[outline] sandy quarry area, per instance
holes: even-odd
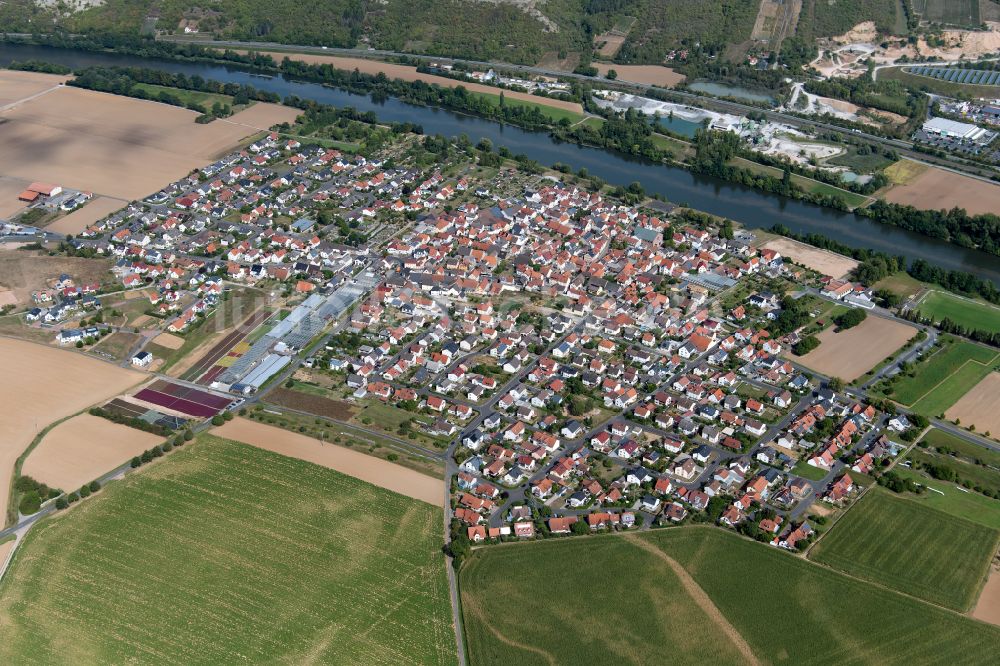
[[[362,58],[307,54],[261,51],[265,55],[269,55],[279,62],[286,57],[299,61],[312,64],[330,64],[336,68],[351,71],[356,69],[362,73],[369,74],[385,73],[387,77],[410,81],[421,81],[446,87],[456,87],[460,85],[470,91],[498,95],[501,90],[495,87],[468,81],[462,81],[446,77],[417,72],[417,67]],[[507,98],[528,101],[583,114],[583,106],[579,103],[536,96],[526,93],[506,90],[503,95]],[[236,50],[242,53],[248,52]]]
[[[945,417],[949,420],[959,419],[963,427],[974,425],[977,432],[983,433],[988,432],[995,437],[1000,437],[1000,373],[994,371],[988,375],[969,391],[945,413]],[[998,591],[998,612],[1000,612],[1000,591]]]
[[[92,224],[117,211],[127,205],[125,201],[106,197],[96,197],[81,208],[74,211],[53,223],[46,226],[46,230],[54,233],[71,234],[76,235],[87,229]]]
[[[821,343],[819,347],[795,361],[827,376],[838,377],[847,382],[857,379],[905,344],[917,331],[912,326],[869,314],[865,321],[855,327],[836,333],[835,326],[831,326],[817,335]]]
[[[63,75],[55,75],[32,72],[8,70],[0,70],[0,111],[6,107],[60,85],[70,77]]]
[[[213,430],[213,434],[245,443],[283,455],[297,458],[332,469],[406,496],[439,506],[444,500],[445,489],[443,481],[348,448],[329,443],[322,443],[318,440],[282,429],[241,418],[237,418]]]
[[[145,375],[75,353],[17,340],[0,338],[0,356],[3,360],[3,380],[0,384],[0,404],[5,405],[0,420],[0,510],[6,515],[13,465],[38,432],[53,422],[82,410],[101,400],[118,394],[143,379]]]
[[[806,244],[791,239],[779,238],[766,242],[761,248],[775,250],[784,257],[806,267],[837,279],[843,279],[858,265],[857,261],[848,257],[828,251],[812,247]]]
[[[649,85],[654,85],[669,88],[685,80],[685,76],[669,68],[657,65],[624,65],[600,63],[594,63],[601,76],[605,76],[610,68],[617,72],[619,80]]]
[[[257,104],[225,120],[203,125],[195,124],[196,113],[179,107],[69,87],[65,87],[0,113],[0,144],[4,151],[0,174],[26,180],[58,183],[63,186],[127,200],[140,198],[216,158],[248,135],[276,123],[294,120],[297,113],[294,109],[270,104]]]
[[[896,186],[889,190],[884,197],[889,202],[913,206],[917,208],[932,210],[950,209],[954,207],[964,208],[968,214],[997,213],[1000,209],[1000,185],[994,184],[934,167],[929,167],[908,183]]]
[[[68,491],[72,491],[110,471],[163,441],[162,437],[112,422],[106,419],[88,414],[80,414],[58,425],[48,432],[36,448],[30,453],[23,466],[22,473],[28,475],[53,487]]]
[[[1000,626],[1000,567],[994,562],[990,569],[989,576],[981,592],[976,605],[970,614],[975,618],[985,622]]]

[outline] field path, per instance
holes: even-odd
[[[554,655],[539,647],[518,642],[505,635],[496,628],[489,620],[487,615],[474,598],[470,595],[462,594],[462,608],[477,616],[487,630],[497,639],[504,644],[536,654],[542,657],[550,664],[554,666],[558,663]]]
[[[677,576],[685,590],[697,604],[730,640],[745,659],[745,663],[757,666],[761,663],[753,653],[748,643],[736,629],[725,617],[707,594],[686,570],[675,560],[646,540],[640,538],[635,534],[628,534],[623,538],[634,545],[657,557],[669,565],[672,570]]]

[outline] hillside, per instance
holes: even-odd
[[[804,0],[786,5],[768,0],[387,0],[218,0],[208,8],[192,0],[92,0],[76,3],[77,11],[59,16],[50,0],[8,0],[0,4],[0,23],[9,31],[44,31],[59,28],[75,32],[102,32],[195,34],[222,38],[337,47],[364,47],[520,63],[557,62],[568,68],[590,60],[603,39],[612,34],[622,45],[607,56],[621,63],[658,64],[671,60],[673,50],[686,49],[692,59],[719,57],[739,61],[750,48],[763,51],[794,35],[808,40],[842,33],[863,20],[873,20],[883,30],[890,30],[896,20],[896,0]]]

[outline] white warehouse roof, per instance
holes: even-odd
[[[985,131],[973,124],[959,122],[944,118],[933,118],[924,123],[923,128],[926,132],[930,132],[965,139],[974,139]]]

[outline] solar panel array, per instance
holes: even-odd
[[[904,70],[908,73],[954,83],[977,85],[1000,85],[1000,71],[959,68],[924,67],[909,67]]]

